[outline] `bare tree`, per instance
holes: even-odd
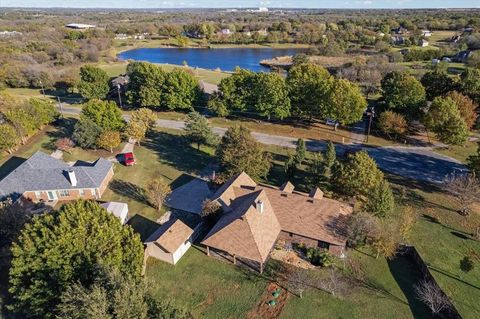
[[[145,190],[145,193],[149,201],[153,207],[160,211],[164,202],[165,202],[166,198],[171,191],[169,186],[165,182],[162,178],[155,178],[149,182]]]
[[[445,190],[453,195],[458,203],[461,207],[459,213],[463,216],[468,216],[470,212],[470,206],[474,203],[480,201],[480,179],[477,178],[474,173],[469,174],[463,174],[459,175],[455,174],[447,177],[444,184]]]
[[[303,269],[297,268],[295,268],[288,276],[287,278],[288,282],[287,281],[288,290],[301,298],[303,297],[303,293],[308,287],[310,283],[310,286],[312,281],[312,277],[308,272],[308,271]]]
[[[416,298],[421,301],[429,307],[433,314],[437,314],[443,310],[450,308],[450,301],[437,284],[432,281],[422,280],[419,284],[414,286]]]
[[[327,292],[335,296],[340,297],[346,294],[351,287],[351,282],[335,267],[330,267],[328,270],[328,276],[322,278],[318,280],[317,284],[317,288]]]

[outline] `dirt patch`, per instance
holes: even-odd
[[[272,259],[278,260],[289,265],[304,269],[311,269],[316,267],[310,263],[310,262],[306,260],[301,258],[296,252],[282,249],[274,249],[271,254]]]
[[[252,319],[258,318],[267,319],[274,319],[279,317],[283,309],[287,302],[290,295],[287,291],[276,284],[277,283],[272,282],[267,286],[267,288],[256,308],[252,310],[247,314],[247,318]]]

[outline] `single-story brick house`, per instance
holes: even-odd
[[[347,217],[353,212],[352,206],[335,200],[323,197],[323,192],[316,187],[308,194],[294,191],[294,186],[288,182],[279,188],[268,185],[260,185],[255,182],[245,173],[241,173],[228,181],[217,190],[212,199],[221,205],[223,214],[201,243],[207,247],[207,254],[214,252],[235,262],[239,260],[262,272],[264,264],[267,260],[274,245],[279,240],[291,243],[302,243],[307,246],[322,248],[337,256],[343,256],[346,245],[345,229]]]
[[[58,200],[66,201],[80,199],[100,199],[113,176],[113,166],[111,162],[105,159],[101,158],[93,162],[88,162],[78,161],[71,166],[60,160],[52,157],[40,151],[38,151],[33,155],[0,181],[0,199],[9,197],[15,200],[21,199],[33,202],[52,202]]]

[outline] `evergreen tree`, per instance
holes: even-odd
[[[394,205],[394,199],[392,191],[388,182],[383,179],[378,185],[374,187],[372,191],[368,195],[366,206],[366,210],[371,213],[379,217],[384,217],[388,215],[393,211]]]
[[[95,148],[98,137],[102,134],[103,130],[102,128],[89,118],[83,118],[78,121],[75,125],[72,137],[75,143],[79,146],[86,149],[91,148]]]
[[[327,148],[325,154],[325,162],[324,175],[328,177],[330,176],[332,168],[334,165],[336,161],[336,151],[335,146],[332,141],[328,141],[327,146]]]
[[[297,167],[303,164],[307,154],[307,150],[305,141],[301,138],[299,138],[296,143],[296,147],[295,156],[294,160]]]
[[[203,116],[197,112],[190,112],[187,116],[185,123],[184,132],[186,138],[192,143],[196,143],[199,150],[201,145],[214,145],[218,142],[218,137],[213,131],[209,124],[207,119]]]

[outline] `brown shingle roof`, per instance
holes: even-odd
[[[324,198],[322,190],[316,189],[310,195],[293,191],[288,193],[278,188],[267,185],[257,185],[246,173],[241,173],[225,183],[214,195],[213,200],[217,200],[225,207],[227,212],[211,230],[203,242],[205,245],[220,249],[226,252],[261,262],[265,261],[278,235],[280,230],[336,245],[345,245],[346,241],[345,234],[347,216],[352,213],[352,206],[332,199]],[[264,204],[264,214],[260,214],[256,208],[256,204],[260,199]],[[287,182],[286,186],[290,191],[291,187]]]
[[[226,190],[229,194],[234,194],[235,198],[231,202],[230,211],[224,214],[207,235],[202,244],[228,252],[228,253],[263,263],[267,258],[280,232],[280,225],[276,217],[265,191],[259,190],[247,193],[241,196],[236,196],[234,188],[236,183],[230,183],[230,187]],[[260,211],[260,205],[264,205],[261,213]]]
[[[169,253],[173,253],[186,241],[187,241],[194,232],[195,231],[188,226],[179,219],[173,218],[158,228],[146,241],[146,243],[154,242],[162,248]]]

